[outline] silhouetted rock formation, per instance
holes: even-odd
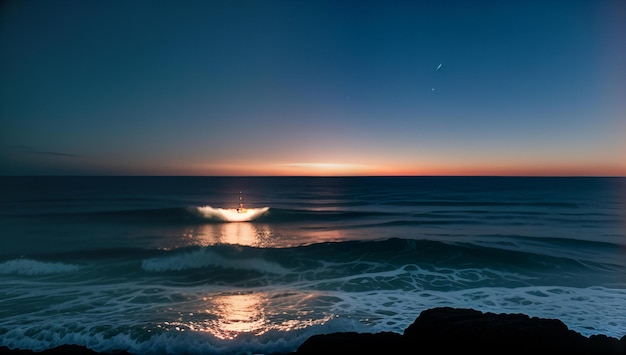
[[[350,353],[412,354],[448,353],[462,353],[473,352],[498,354],[507,353],[530,353],[534,351],[544,353],[597,354],[626,354],[626,335],[620,340],[602,335],[587,337],[569,329],[560,320],[532,318],[522,314],[504,314],[484,313],[471,309],[458,309],[445,307],[423,311],[415,321],[405,330],[404,334],[386,333],[367,334],[357,333],[340,333],[312,336],[297,349],[297,354]]]

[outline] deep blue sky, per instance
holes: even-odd
[[[106,174],[261,175],[455,174],[626,175],[626,41],[626,2],[617,0],[501,1],[61,1],[4,1],[0,6],[0,174]]]

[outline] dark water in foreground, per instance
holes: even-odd
[[[517,313],[562,320],[568,327],[585,335],[598,334],[620,337],[626,334],[626,178],[488,178],[484,177],[270,178],[107,177],[5,178],[0,178],[0,346],[39,350],[63,344],[80,344],[98,351],[125,350],[140,354],[181,353],[230,353],[291,351],[313,334],[343,331],[373,332],[386,331],[402,332],[424,309],[440,306],[469,307],[483,311]],[[240,190],[248,210],[270,207],[251,222],[228,222],[218,208],[237,207]]]

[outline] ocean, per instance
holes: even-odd
[[[620,338],[626,334],[626,178],[496,177],[0,177],[0,347],[40,350],[73,343],[99,351],[125,350],[137,354],[231,354],[291,352],[314,333],[404,331],[424,309],[442,306],[473,308],[484,312],[515,313],[562,320],[569,328],[587,336],[599,334]],[[250,221],[230,222],[238,205],[241,199]]]

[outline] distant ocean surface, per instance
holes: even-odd
[[[125,350],[137,354],[224,354],[289,352],[314,334],[344,331],[369,332],[402,332],[425,309],[441,306],[472,308],[485,312],[516,313],[561,320],[571,329],[586,335],[599,334],[620,338],[626,333],[626,178],[402,177],[303,178],[299,177],[1,177],[0,182],[0,347],[41,350],[64,344],[81,344],[97,351]],[[241,191],[245,208],[260,212],[250,222],[228,222],[219,208],[237,208]]]

